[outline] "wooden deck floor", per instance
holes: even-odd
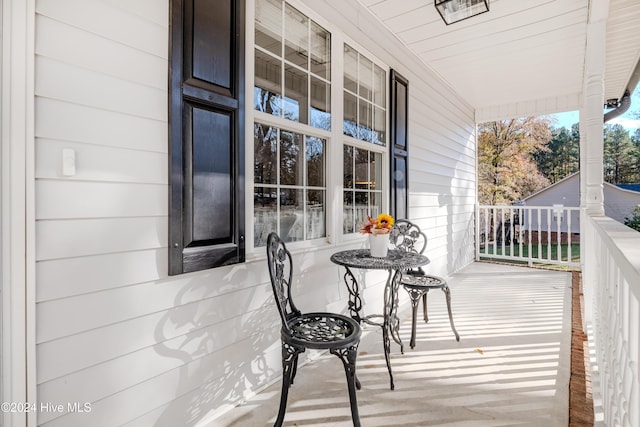
[[[418,341],[415,349],[409,349],[410,315],[408,304],[401,306],[401,334],[406,347],[404,355],[392,342],[392,359],[396,389],[389,391],[389,380],[382,352],[381,335],[377,328],[369,327],[361,343],[357,370],[363,388],[357,393],[362,427],[423,426],[522,426],[565,427],[569,425],[569,385],[571,369],[572,312],[571,307],[572,273],[484,263],[474,263],[450,278],[455,323],[462,340],[457,343],[450,329],[442,292],[431,292],[429,298],[430,323],[418,322]],[[318,358],[300,367],[295,385],[290,390],[285,426],[352,426],[342,364],[333,355],[318,353]],[[221,427],[260,427],[273,425],[279,404],[280,386],[279,381],[214,421],[213,425]]]

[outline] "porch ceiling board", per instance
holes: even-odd
[[[491,0],[490,12],[449,26],[443,23],[433,5],[433,0],[359,0],[374,16],[400,40],[425,64],[437,74],[476,110],[476,118],[484,119],[504,118],[525,112],[529,114],[544,114],[580,108],[584,84],[587,43],[587,27],[591,2],[582,0],[541,0],[519,1]],[[607,52],[605,82],[605,99],[622,97],[640,55],[640,0],[610,0],[607,21]]]
[[[605,72],[606,76],[605,99],[618,98],[624,93],[627,84],[636,64],[640,61],[640,2],[636,0],[611,0],[609,16],[607,23],[606,65]]]

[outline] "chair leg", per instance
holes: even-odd
[[[446,284],[442,289],[445,294],[448,312],[451,327],[455,335],[457,341],[461,340],[460,339],[459,335],[456,330],[454,324],[452,315],[451,304],[451,299],[450,290],[449,288]]]
[[[416,321],[418,309],[419,302],[419,298],[413,299],[415,298],[411,298],[412,312],[412,325],[410,343],[410,349],[414,349],[415,345],[416,335]]]
[[[297,364],[298,354],[304,351],[304,349],[300,349],[283,342],[282,345],[282,352],[283,378],[280,405],[278,415],[273,427],[281,427],[283,423],[286,410],[287,401],[289,388],[292,383]]]
[[[291,375],[291,385],[293,385],[297,373],[298,363],[298,357],[299,353],[297,351],[295,355],[294,354],[293,365]]]
[[[409,295],[412,308],[412,329],[411,333],[410,346],[412,350],[415,347],[416,333],[416,325],[417,313],[420,300],[423,296],[425,291],[405,286],[405,290],[407,291]]]
[[[428,323],[428,314],[427,295],[430,289],[425,289],[425,290],[422,296],[423,302],[423,314],[424,322],[427,323]]]
[[[331,349],[330,352],[340,358],[343,363],[347,381],[352,419],[354,427],[361,427],[357,402],[356,389],[359,389],[358,384],[359,382],[356,376],[356,369],[357,345],[344,349]]]

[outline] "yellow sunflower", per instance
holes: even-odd
[[[377,218],[376,219],[376,228],[386,229],[390,229],[393,225],[394,223],[394,218],[391,216],[387,214],[379,214]]]

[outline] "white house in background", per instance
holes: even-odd
[[[431,1],[367,0],[2,0],[0,189],[2,334],[2,402],[90,403],[92,412],[21,411],[0,413],[4,426],[149,426],[216,425],[214,417],[281,377],[278,316],[273,307],[263,239],[271,229],[284,233],[296,264],[296,303],[310,310],[346,311],[347,297],[340,269],[329,261],[331,253],[364,245],[355,225],[362,212],[387,212],[415,220],[429,236],[430,273],[447,276],[474,261],[476,190],[476,123],[580,109],[583,218],[593,218],[591,238],[618,244],[601,215],[603,100],[621,100],[635,86],[640,47],[640,8],[637,0],[492,1],[490,12],[446,27]],[[638,382],[626,371],[637,370],[635,324],[626,319],[607,323],[609,311],[589,309],[601,300],[599,293],[618,273],[601,279],[602,265],[584,271],[587,318],[602,335],[598,355],[607,365],[605,411],[615,420],[638,420]],[[386,274],[367,273],[364,301],[380,307]],[[606,245],[589,243],[585,259],[594,259]],[[634,249],[599,259],[627,262]]]
[[[526,206],[550,206],[559,205],[567,207],[580,207],[580,172],[576,172],[522,200]],[[633,209],[640,204],[640,192],[626,189],[604,182],[603,186],[605,215],[619,222],[624,223],[625,218],[631,216]],[[536,229],[547,230],[548,222],[546,216],[541,216],[539,223],[534,210],[531,220],[531,228]],[[580,233],[579,212],[574,212],[571,219],[571,233]],[[521,224],[525,230],[529,228],[529,219],[525,216]],[[563,224],[560,231],[567,231],[567,218],[562,218]],[[552,217],[552,231],[556,230],[556,219]]]

